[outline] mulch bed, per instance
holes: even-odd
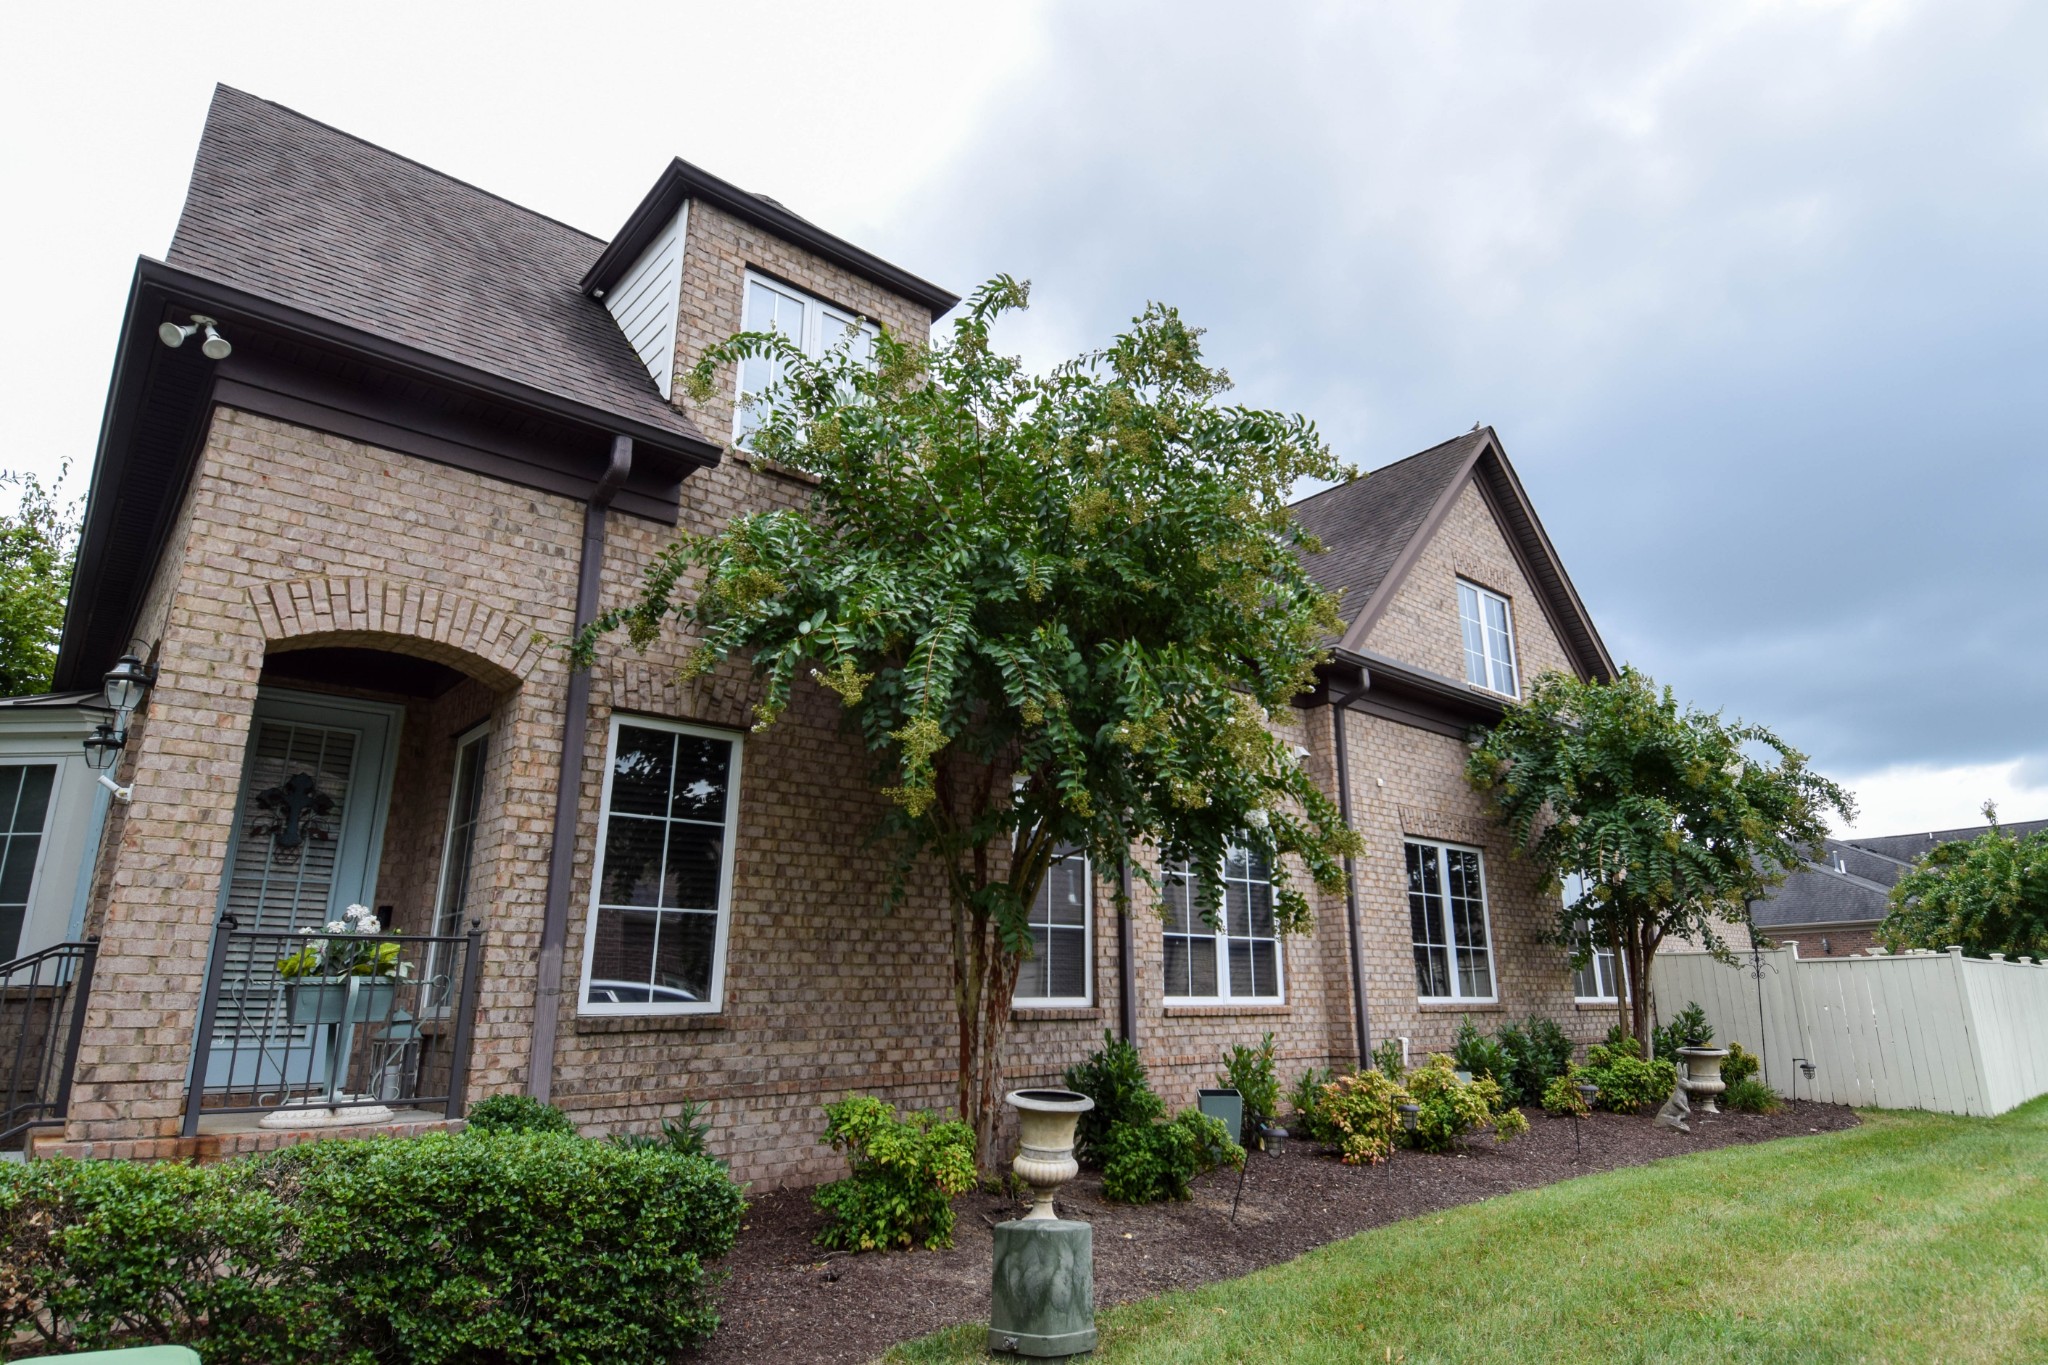
[[[1238,1174],[1222,1170],[1197,1181],[1191,1202],[1134,1207],[1104,1201],[1099,1176],[1089,1171],[1061,1191],[1059,1216],[1092,1222],[1098,1308],[1245,1274],[1371,1227],[1564,1179],[1695,1151],[1854,1127],[1859,1121],[1847,1107],[1798,1101],[1768,1116],[1693,1114],[1690,1136],[1655,1127],[1650,1118],[1597,1114],[1583,1123],[1583,1148],[1575,1150],[1571,1122],[1530,1110],[1531,1133],[1501,1146],[1482,1135],[1456,1154],[1427,1155],[1403,1151],[1378,1168],[1349,1168],[1306,1143],[1290,1142],[1280,1157],[1253,1152],[1236,1222],[1229,1221]],[[823,1253],[811,1243],[823,1222],[803,1189],[756,1195],[738,1246],[724,1263],[723,1324],[713,1341],[691,1360],[707,1365],[870,1362],[894,1344],[963,1322],[985,1321],[989,1306],[992,1226],[1023,1211],[1009,1199],[977,1193],[957,1199],[956,1247],[948,1252]]]

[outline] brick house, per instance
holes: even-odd
[[[126,653],[155,671],[109,774],[130,798],[82,805],[65,934],[98,936],[63,1128],[42,1130],[38,1149],[111,1156],[204,1155],[295,1141],[324,1122],[417,1130],[490,1093],[550,1097],[590,1132],[648,1127],[686,1098],[708,1102],[716,1146],[746,1180],[807,1183],[837,1168],[818,1140],[820,1103],[860,1089],[919,1106],[951,1103],[955,1033],[943,903],[934,877],[885,917],[886,859],[863,840],[880,808],[829,694],[809,691],[768,731],[750,733],[750,680],[738,671],[678,685],[679,648],[609,648],[582,674],[548,643],[632,590],[649,558],[679,532],[709,530],[742,508],[803,505],[807,487],[736,448],[736,395],[762,378],[731,373],[701,406],[676,381],[707,345],[741,328],[779,327],[813,347],[878,323],[922,339],[955,296],[681,160],[667,168],[615,238],[603,242],[268,102],[220,89],[167,260],[139,262],[121,335],[53,704],[93,719],[98,680]],[[1368,842],[1350,893],[1324,899],[1313,932],[1280,942],[1257,913],[1221,934],[1142,893],[1123,917],[1097,870],[1071,860],[1048,880],[1007,1053],[1017,1081],[1047,1081],[1114,1031],[1136,1039],[1169,1103],[1189,1104],[1229,1044],[1277,1035],[1283,1082],[1389,1037],[1440,1050],[1459,1022],[1547,1014],[1589,1039],[1611,1022],[1611,969],[1574,974],[1545,899],[1462,781],[1468,738],[1543,670],[1607,677],[1613,664],[1492,430],[1479,429],[1298,504],[1302,520],[1331,547],[1311,568],[1343,597],[1347,625],[1320,687],[1284,721]],[[355,976],[328,1005],[273,964],[352,902],[406,937],[404,981]],[[1258,905],[1260,868],[1242,859],[1216,872]]]

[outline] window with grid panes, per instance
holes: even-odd
[[[842,344],[849,347],[854,358],[872,366],[877,326],[774,279],[750,271],[746,273],[742,330],[752,332],[777,332],[789,339],[795,348],[814,361]],[[741,399],[756,398],[772,389],[782,378],[783,362],[766,356],[746,358],[740,365],[739,392]],[[741,403],[736,406],[735,442],[742,445],[765,417],[761,405]]]
[[[1495,998],[1482,854],[1477,850],[1444,843],[1411,839],[1404,844],[1414,954],[1420,998],[1433,1001],[1490,1001]]]
[[[1021,963],[1012,1002],[1019,1007],[1090,1004],[1091,995],[1090,953],[1092,876],[1087,855],[1072,850],[1055,859],[1047,871],[1029,918],[1033,954]]]
[[[32,890],[56,768],[54,764],[0,764],[0,962],[13,958],[18,951]]]
[[[1245,847],[1233,846],[1210,883],[1206,894],[1220,901],[1219,924],[1212,926],[1203,916],[1204,879],[1186,863],[1169,863],[1161,871],[1166,916],[1164,947],[1166,997],[1170,1000],[1278,1000],[1283,998],[1282,963],[1274,914],[1270,870],[1263,856]]]
[[[1511,697],[1519,695],[1511,612],[1507,598],[1461,579],[1457,584],[1461,626],[1468,681],[1474,685]]]

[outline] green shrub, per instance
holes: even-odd
[[[1340,1077],[1326,1085],[1316,1112],[1318,1121],[1310,1135],[1318,1141],[1336,1145],[1345,1164],[1376,1164],[1390,1155],[1400,1127],[1399,1105],[1407,1095],[1397,1083],[1375,1068]]]
[[[634,1150],[662,1150],[685,1156],[691,1156],[723,1161],[713,1156],[708,1147],[711,1124],[707,1121],[700,1122],[705,1109],[704,1103],[685,1099],[680,1105],[677,1116],[662,1119],[658,1132],[653,1134],[626,1132],[612,1134],[609,1140],[615,1145]]]
[[[1644,1060],[1634,1040],[1623,1038],[1619,1043],[1588,1048],[1588,1064],[1573,1073],[1597,1084],[1600,1089],[1595,1101],[1598,1107],[1619,1113],[1635,1113],[1649,1103],[1660,1103],[1669,1097],[1676,1085],[1676,1066],[1668,1060]]]
[[[1779,1097],[1767,1084],[1751,1076],[1730,1084],[1721,1099],[1721,1103],[1731,1110],[1747,1113],[1765,1115],[1775,1112],[1780,1106]]]
[[[27,1329],[55,1350],[95,1349],[111,1343],[194,1345],[210,1364],[403,1361],[432,1365],[561,1360],[616,1365],[668,1359],[715,1328],[706,1263],[731,1249],[745,1205],[740,1190],[715,1163],[663,1152],[631,1151],[562,1134],[486,1133],[313,1142],[266,1157],[205,1165],[45,1161],[0,1169],[0,1341]]]
[[[917,1110],[901,1117],[895,1107],[869,1096],[855,1096],[824,1107],[828,1125],[822,1140],[847,1154],[853,1174],[818,1188],[812,1203],[831,1220],[816,1240],[821,1246],[862,1251],[921,1245],[929,1249],[951,1247],[954,1217],[950,1199],[975,1185],[974,1133],[966,1124]]]
[[[1411,1100],[1419,1106],[1415,1129],[1403,1133],[1404,1140],[1419,1151],[1440,1152],[1451,1150],[1465,1135],[1491,1125],[1497,1141],[1506,1141],[1527,1131],[1527,1118],[1509,1104],[1499,1085],[1493,1080],[1476,1076],[1470,1082],[1458,1080],[1451,1057],[1440,1054],[1432,1056],[1428,1064],[1410,1072],[1405,1086]]]
[[[1502,1027],[1496,1039],[1510,1059],[1510,1078],[1496,1077],[1514,1104],[1533,1105],[1541,1102],[1550,1083],[1569,1072],[1573,1059],[1574,1045],[1556,1022],[1550,1019],[1532,1016],[1521,1024]]]
[[[1760,1063],[1756,1055],[1749,1052],[1738,1043],[1730,1043],[1727,1056],[1721,1064],[1721,1077],[1731,1087],[1758,1074]]]
[[[1104,1194],[1113,1201],[1137,1204],[1189,1199],[1192,1179],[1220,1165],[1241,1166],[1245,1159],[1244,1149],[1231,1138],[1224,1123],[1195,1109],[1182,1110],[1171,1122],[1119,1123],[1112,1127],[1104,1142]]]
[[[466,1115],[468,1131],[483,1134],[523,1133],[528,1132],[574,1134],[575,1126],[565,1113],[551,1105],[525,1094],[500,1094],[488,1098],[471,1107]]]
[[[1653,1030],[1653,1050],[1657,1059],[1675,1063],[1679,1049],[1688,1047],[1701,1048],[1712,1046],[1713,1030],[1702,1008],[1695,1002],[1689,1002],[1685,1009],[1676,1014],[1668,1024],[1655,1026]]]
[[[1333,1075],[1330,1071],[1312,1066],[1306,1069],[1297,1080],[1289,1093],[1289,1104],[1294,1117],[1292,1121],[1305,1135],[1309,1135],[1316,1121],[1316,1115],[1322,1101],[1322,1088],[1332,1081]]]
[[[1372,1051],[1371,1056],[1373,1066],[1389,1079],[1398,1083],[1405,1075],[1407,1068],[1405,1064],[1403,1048],[1399,1039],[1390,1037],[1382,1040]]]
[[[1575,1115],[1585,1118],[1590,1112],[1590,1106],[1577,1088],[1577,1078],[1570,1074],[1556,1076],[1545,1086],[1541,1101],[1546,1112],[1555,1116]]]
[[[1268,1031],[1257,1048],[1235,1044],[1225,1056],[1224,1071],[1217,1077],[1223,1086],[1237,1090],[1242,1098],[1244,1120],[1243,1133],[1255,1137],[1278,1116],[1279,1086],[1275,1066],[1275,1036]]]
[[[314,1286],[304,1266],[292,1260],[287,1211],[247,1161],[210,1166],[52,1159],[0,1165],[0,1343],[15,1342],[26,1332],[54,1352],[92,1351],[112,1345],[198,1343],[210,1363],[294,1360],[332,1347],[337,1333],[313,1304]]]
[[[1507,1051],[1498,1041],[1482,1036],[1466,1016],[1461,1021],[1450,1056],[1455,1067],[1469,1072],[1474,1079],[1490,1079],[1506,1089],[1512,1078],[1513,1062]]]
[[[1065,1087],[1092,1098],[1095,1108],[1081,1115],[1077,1125],[1076,1156],[1084,1164],[1097,1167],[1104,1165],[1103,1143],[1110,1129],[1117,1123],[1148,1124],[1165,1116],[1165,1105],[1150,1088],[1140,1054],[1133,1044],[1115,1038],[1105,1029],[1103,1047],[1064,1073]]]

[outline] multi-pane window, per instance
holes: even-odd
[[[1461,580],[1457,584],[1461,625],[1468,683],[1511,697],[1518,695],[1518,688],[1511,614],[1508,600],[1501,595]]]
[[[814,360],[819,358],[844,343],[855,360],[871,364],[877,327],[794,288],[750,271],[746,273],[743,330],[753,332],[776,331],[789,338],[795,347]],[[742,400],[766,394],[782,379],[783,364],[773,357],[750,357],[741,363],[738,389]],[[735,440],[743,444],[752,431],[762,423],[765,414],[762,405],[741,403],[735,417]]]
[[[1185,863],[1168,863],[1161,871],[1166,917],[1164,948],[1166,996],[1170,999],[1221,1000],[1252,999],[1275,1000],[1282,997],[1281,964],[1269,866],[1261,854],[1239,845],[1229,849],[1210,895],[1220,898],[1220,925],[1211,926],[1202,914],[1202,876]]]
[[[720,1007],[740,748],[734,737],[662,721],[616,718],[613,723],[604,797],[603,831],[584,957],[583,1010],[593,1013],[678,1013],[711,1011]]]
[[[9,960],[17,954],[30,898],[56,769],[55,764],[0,765],[0,961]]]
[[[1590,947],[1591,951],[1585,965],[1574,968],[1574,988],[1576,1000],[1592,1002],[1613,1002],[1618,1000],[1621,977],[1612,945],[1591,943],[1592,923],[1583,919],[1576,924],[1576,940],[1572,945],[1574,953]],[[1584,897],[1586,887],[1583,875],[1574,873],[1563,879],[1562,898],[1567,908],[1577,905]]]
[[[1075,850],[1056,858],[1048,869],[1029,917],[1032,955],[1020,964],[1013,1002],[1019,1006],[1088,1004],[1090,997],[1091,870],[1086,854]]]
[[[1405,848],[1412,935],[1419,994],[1425,1000],[1492,1000],[1495,995],[1481,853],[1476,850],[1436,842],[1409,840]]]

